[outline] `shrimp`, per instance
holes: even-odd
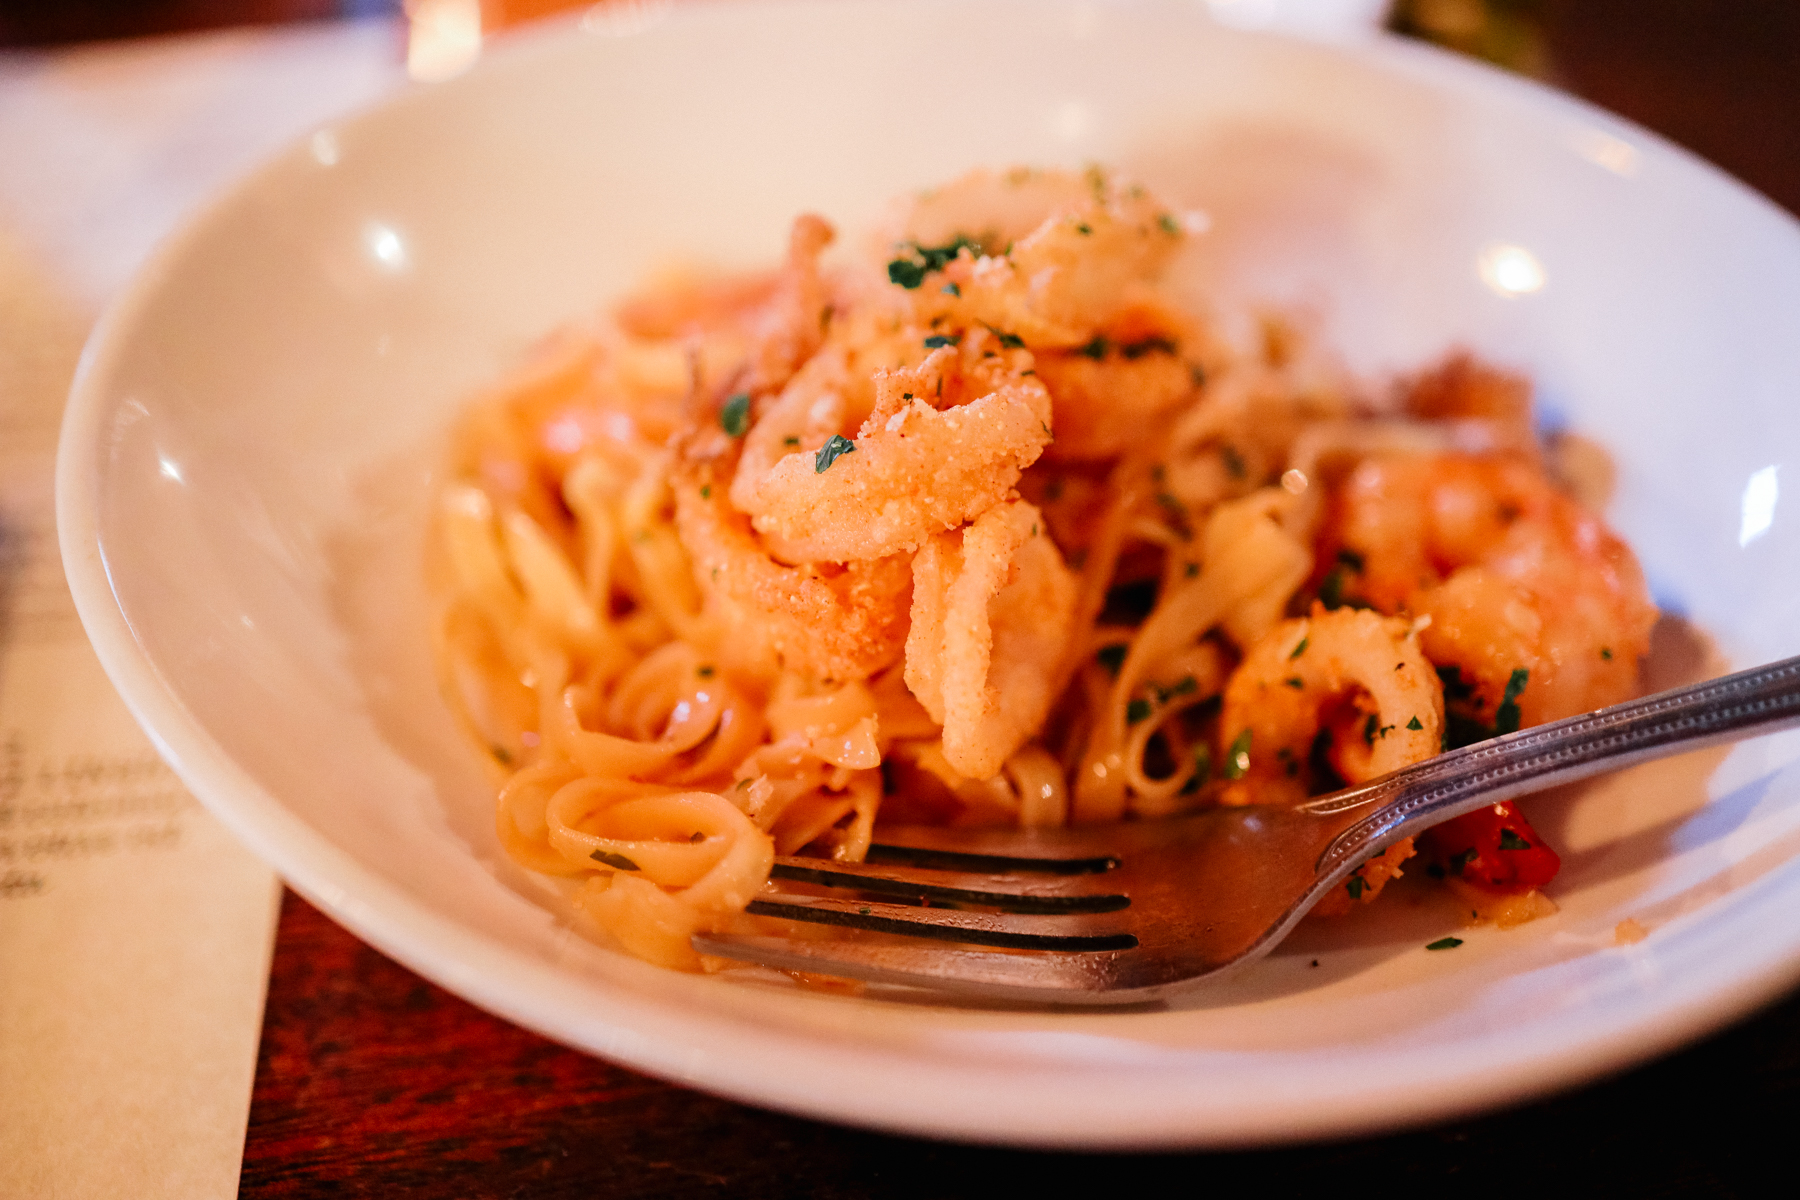
[[[1242,776],[1220,794],[1222,804],[1294,802],[1305,795],[1321,751],[1332,772],[1347,784],[1360,783],[1436,755],[1441,745],[1444,714],[1440,684],[1421,650],[1413,623],[1361,610],[1326,611],[1317,604],[1309,617],[1284,621],[1250,648],[1226,686],[1219,729],[1229,740],[1224,759],[1227,773]],[[1318,916],[1342,915],[1356,902],[1370,903],[1416,849],[1408,837],[1365,864],[1314,908]]]
[[[750,429],[730,490],[732,503],[747,515],[777,557],[789,562],[869,560],[916,549],[934,534],[953,529],[1002,501],[1051,439],[1049,395],[1030,371],[1031,355],[1005,346],[986,330],[973,329],[954,346],[945,334],[920,339],[933,348],[918,365],[875,372],[873,405],[852,439],[846,439],[842,393],[791,388]]]
[[[1199,324],[1156,299],[1145,299],[1111,314],[1087,343],[1073,350],[1043,350],[1036,353],[1036,368],[1051,393],[1056,439],[1048,453],[1060,461],[1095,461],[1119,457],[1141,441],[1145,431],[1173,410],[1194,399],[1216,355]]]
[[[1015,497],[989,509],[963,530],[934,537],[914,557],[911,627],[906,640],[905,681],[932,717],[943,726],[943,755],[957,774],[976,780],[990,779],[1041,725],[1054,698],[1053,688],[1074,620],[1076,584],[1035,507]]]
[[[1015,335],[1034,351],[1085,347],[1121,312],[1156,295],[1155,281],[1187,238],[1182,221],[1139,187],[1117,184],[1101,172],[1091,172],[1079,182],[1072,176],[1029,176],[1017,185],[1040,205],[1037,224],[1020,234],[1032,204],[972,204],[963,214],[952,241],[929,250],[915,233],[911,247],[919,265],[934,266],[943,278],[917,287],[916,297],[921,316],[936,317],[962,328],[983,325]],[[938,216],[939,235],[950,232]],[[970,187],[968,180],[945,191]],[[990,225],[983,207],[996,217]]]
[[[1347,783],[1357,784],[1435,755],[1440,751],[1444,718],[1442,693],[1436,674],[1422,650],[1412,622],[1348,608],[1329,612],[1317,605],[1310,616],[1284,621],[1250,647],[1225,687],[1220,726],[1228,772],[1242,772],[1242,781],[1225,792],[1226,804],[1298,799],[1307,792],[1308,776],[1321,749],[1333,773]]]
[[[1339,491],[1324,542],[1336,550],[1337,589],[1390,612],[1403,611],[1432,618],[1421,639],[1425,654],[1443,670],[1452,711],[1452,743],[1569,716],[1630,698],[1657,613],[1634,555],[1602,522],[1559,491],[1531,464],[1517,457],[1451,455],[1378,457],[1361,462]]]

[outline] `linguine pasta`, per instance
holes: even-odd
[[[1158,816],[1201,805],[1284,802],[1380,774],[1455,744],[1628,696],[1655,616],[1631,553],[1553,479],[1532,429],[1526,385],[1460,356],[1385,389],[1357,383],[1281,322],[1264,322],[1258,346],[1234,349],[1176,300],[1165,279],[1191,234],[1183,215],[1105,173],[974,175],[911,203],[875,262],[822,265],[833,230],[816,216],[797,220],[783,266],[758,275],[666,279],[625,300],[608,319],[556,334],[520,372],[474,402],[459,426],[437,514],[441,585],[435,635],[444,691],[495,777],[500,844],[524,868],[572,880],[574,903],[634,955],[697,969],[691,934],[754,925],[745,912],[779,854],[862,859],[878,820],[1028,827]],[[1510,805],[1434,834],[1433,867],[1517,917],[1537,912],[1555,857]],[[1370,901],[1417,848],[1406,842],[1360,870],[1326,909]]]

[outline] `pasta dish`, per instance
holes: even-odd
[[[1201,223],[1104,171],[979,173],[912,200],[867,263],[826,261],[834,230],[815,215],[796,220],[782,265],[754,275],[664,277],[624,300],[608,318],[552,336],[525,367],[472,405],[457,430],[438,515],[443,601],[434,630],[445,693],[494,772],[500,843],[519,865],[571,881],[573,904],[634,955],[697,970],[690,935],[763,922],[743,912],[782,854],[861,860],[879,822],[1037,826],[1150,818],[1205,805],[1280,804],[1377,776],[1458,745],[1629,697],[1656,613],[1630,550],[1581,502],[1576,457],[1536,436],[1527,382],[1458,354],[1389,385],[1355,380],[1288,324],[1265,319],[1248,347],[1178,300],[1167,273]],[[1320,907],[1329,914],[1370,903],[1414,856],[1502,924],[1554,910],[1542,894],[1558,859],[1510,803],[1455,820],[1366,863]]]

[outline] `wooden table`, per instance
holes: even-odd
[[[554,1044],[485,1014],[383,957],[290,893],[282,910],[243,1168],[242,1197],[279,1197],[635,1197],[833,1197],[908,1200],[993,1196],[999,1179],[1008,1194],[1105,1196],[1119,1188],[1158,1188],[1166,1166],[1184,1195],[1230,1196],[1251,1185],[1273,1196],[1393,1187],[1461,1198],[1537,1187],[1552,1177],[1596,1195],[1629,1197],[1766,1195],[1755,1171],[1783,1146],[1763,1133],[1781,1114],[1800,1112],[1800,996],[1705,1043],[1589,1089],[1511,1111],[1382,1138],[1234,1153],[1140,1156],[1034,1153],[894,1138],[763,1112],[656,1080]]]
[[[244,1197],[756,1196],[951,1197],[1036,1188],[1052,1194],[1177,1185],[1185,1192],[1253,1186],[1277,1194],[1426,1187],[1478,1195],[1548,1187],[1633,1197],[1765,1194],[1771,1185],[1756,1174],[1785,1144],[1773,1125],[1800,1110],[1800,998],[1791,998],[1719,1036],[1617,1079],[1511,1111],[1376,1139],[1233,1153],[1134,1157],[1029,1153],[892,1138],[744,1108],[568,1050],[487,1015],[387,960],[290,893],[282,908],[244,1160]],[[1788,0],[1549,0],[1537,5],[1551,78],[1696,150],[1794,211],[1800,211],[1800,5]],[[0,40],[43,41],[209,24],[224,16],[309,16],[334,7],[314,0],[259,0],[238,9],[213,0],[52,5],[0,0]]]

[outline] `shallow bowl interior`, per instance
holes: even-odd
[[[1601,438],[1620,470],[1612,517],[1640,550],[1658,596],[1739,665],[1800,651],[1800,527],[1778,496],[1800,433],[1800,231],[1772,205],[1646,133],[1550,93],[1420,49],[1377,41],[1339,49],[1213,26],[1194,5],[1035,3],[683,7],[525,40],[455,83],[416,91],[305,139],[215,202],[170,243],[103,322],[75,387],[58,470],[63,547],[81,615],[121,692],[195,793],[308,897],[383,950],[490,1009],[574,1045],[736,1097],[823,1117],[929,1134],[1041,1144],[1160,1146],[1254,1142],[1379,1128],[1523,1097],[1642,1057],[1720,1023],[1790,982],[1800,967],[1800,767],[1793,737],[1670,763],[1542,802],[1540,821],[1566,851],[1558,916],[1516,932],[1475,931],[1454,955],[1423,951],[1455,919],[1422,892],[1377,919],[1302,934],[1253,971],[1165,1010],[1079,1014],[962,1007],[661,972],[573,935],[549,892],[500,861],[479,766],[438,703],[427,647],[421,534],[444,431],[460,404],[540,336],[671,261],[735,265],[774,259],[796,212],[821,211],[854,237],[896,196],[976,166],[1117,164],[1213,219],[1186,271],[1225,319],[1259,304],[1307,311],[1353,365],[1372,372],[1418,364],[1457,344],[1533,374],[1549,418]],[[1652,930],[1640,945],[1616,945],[1613,926],[1631,916]]]

